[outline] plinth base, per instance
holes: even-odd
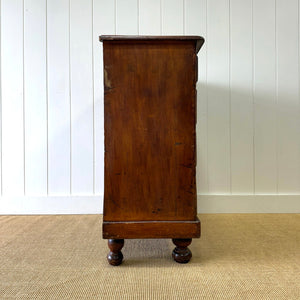
[[[192,254],[190,250],[187,246],[191,244],[193,238],[200,238],[200,221],[197,217],[194,221],[137,221],[121,222],[103,221],[103,239],[109,239],[108,245],[111,251],[109,253],[107,257],[110,264],[115,266],[122,264],[123,255],[121,251],[124,244],[124,239],[133,239],[156,238],[171,238],[173,242],[176,246],[172,254],[174,260],[179,263],[186,263],[190,261]]]
[[[116,222],[112,221],[103,221],[103,239],[122,239],[155,238],[172,238],[176,239],[199,238],[200,236],[200,221],[197,217],[195,220],[189,221],[124,221],[120,221]]]

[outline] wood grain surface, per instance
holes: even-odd
[[[191,238],[200,236],[200,222],[197,218],[196,189],[195,173],[196,169],[196,103],[197,53],[204,40],[199,37],[165,37],[146,36],[142,37],[132,36],[101,36],[99,41],[103,41],[104,65],[104,120],[105,142],[104,209],[103,238]]]

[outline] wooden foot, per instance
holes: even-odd
[[[123,255],[121,251],[121,250],[124,245],[124,239],[109,239],[108,242],[108,246],[111,251],[108,253],[107,258],[108,261],[110,265],[117,266],[121,264],[123,259]]]
[[[179,263],[188,263],[190,260],[192,256],[192,254],[189,248],[187,247],[191,244],[192,240],[193,239],[172,239],[173,242],[176,246],[172,253],[172,256],[175,261]]]

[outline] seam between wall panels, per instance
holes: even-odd
[[[232,56],[231,50],[232,46],[231,33],[231,1],[229,0],[228,5],[228,34],[229,43],[228,45],[229,49],[228,62],[228,85],[229,91],[228,95],[229,109],[229,191],[231,195],[232,193],[232,135],[231,131],[232,127],[232,105],[231,101],[232,95],[231,96],[232,80],[232,72],[231,67],[232,69],[232,65],[231,63],[232,59],[231,54]]]
[[[46,161],[47,176],[46,188],[46,192],[48,196],[49,194],[49,100],[48,95],[49,97],[48,88],[48,0],[46,0],[46,46],[46,129],[47,133],[46,142],[46,156],[47,154]]]
[[[2,55],[1,57],[2,49],[2,23],[0,18],[0,186],[1,184],[0,191],[0,196],[4,195],[3,194],[3,185],[2,166],[3,157],[2,152],[2,123],[3,125],[2,118]],[[2,1],[0,0],[0,15],[2,15]]]
[[[114,29],[116,35],[117,33],[117,0],[114,0],[114,24],[115,28]]]
[[[139,36],[140,27],[139,29],[140,14],[140,0],[137,0],[137,33]]]
[[[299,21],[300,13],[300,0],[298,0],[298,33],[298,117],[300,117],[299,115],[300,113],[300,43],[300,19]],[[300,156],[300,153],[297,154]],[[300,168],[300,165],[297,167]],[[298,126],[300,125],[298,122]]]
[[[254,196],[256,194],[255,181],[255,174],[256,170],[255,165],[256,158],[255,153],[255,87],[254,83],[255,79],[255,67],[254,63],[255,59],[254,44],[254,0],[252,0],[251,5],[251,21],[252,39],[252,43],[251,41],[252,49],[252,98],[252,118],[253,134],[252,139],[253,143],[252,147],[253,155],[253,163],[252,161],[253,167],[253,174],[252,178],[253,182],[253,192]]]
[[[277,0],[275,0],[275,10],[274,8],[275,14],[275,63],[275,112],[275,128],[276,150],[275,148],[276,154],[275,152],[276,158],[276,194],[278,194],[278,179],[279,175],[278,173],[279,169],[278,164],[278,150],[279,146],[278,131],[278,106],[279,102],[278,85],[278,46],[277,27]]]
[[[163,30],[163,26],[162,23],[163,25],[162,10],[162,1],[164,0],[160,0],[160,34],[162,35]]]
[[[208,0],[206,0],[206,8],[205,6],[206,12],[205,11],[206,17],[206,25],[205,23],[206,29],[206,72],[206,161],[206,166],[207,186],[207,193],[211,192],[210,191],[209,184],[209,177],[208,158],[209,149],[208,144],[208,120],[208,115],[209,111],[208,106],[208,44],[209,46],[208,39]]]
[[[92,9],[91,13],[92,21],[92,62],[92,81],[93,99],[93,194],[95,194],[95,86],[94,77],[95,79],[94,72],[94,0],[90,0],[92,1]]]
[[[185,13],[185,4],[186,4],[185,0],[183,0],[183,7],[182,5],[183,13],[183,35],[185,35],[186,30],[186,26],[185,22],[186,18]]]
[[[23,87],[23,170],[23,191],[24,197],[26,194],[26,169],[25,160],[26,156],[25,145],[26,138],[25,133],[25,4],[25,0],[22,1],[23,18],[22,22],[23,28],[23,53],[23,58],[22,56],[23,62]]]
[[[69,130],[70,138],[70,183],[69,187],[70,191],[69,192],[71,196],[72,194],[72,100],[71,80],[71,0],[69,0],[69,44],[69,51],[68,56],[69,54],[69,105],[70,113],[69,111],[70,123],[70,132]]]

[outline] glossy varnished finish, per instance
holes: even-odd
[[[192,256],[192,254],[189,248],[187,247],[191,244],[192,240],[193,239],[172,239],[173,242],[176,246],[173,251],[172,254],[173,259],[177,262],[180,263],[188,263],[190,260]]]
[[[116,239],[125,238],[171,238],[175,237],[180,238],[187,238],[200,237],[200,222],[197,217],[196,220],[192,221],[132,221],[128,222],[124,221],[120,222],[112,222],[114,221],[103,222],[103,238],[112,238]]]
[[[108,246],[110,250],[110,251],[107,256],[108,263],[114,266],[117,266],[121,264],[123,259],[123,255],[121,251],[124,245],[124,240],[122,239],[109,239],[108,242]]]
[[[108,239],[129,238],[192,238],[200,236],[200,222],[197,218],[195,170],[196,170],[196,93],[197,69],[197,53],[204,40],[199,37],[170,37],[102,36],[104,60],[104,80],[105,94],[104,98],[105,158],[105,177],[103,237]]]

